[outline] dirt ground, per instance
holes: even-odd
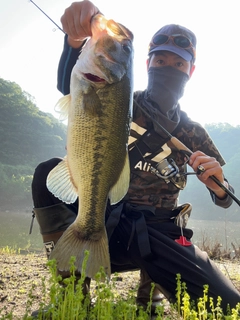
[[[38,309],[38,300],[40,300],[42,293],[42,280],[45,276],[46,280],[45,283],[47,283],[50,276],[48,268],[46,266],[47,261],[44,253],[21,255],[17,254],[1,253],[0,258],[0,319],[5,315],[9,314],[12,310],[13,314],[13,319],[22,319],[22,318],[26,311],[27,302],[29,299],[29,294],[33,285],[35,285],[35,289],[32,293],[34,297],[34,302],[31,308],[32,311]],[[121,292],[122,296],[127,296],[128,292],[135,289],[139,278],[139,271],[131,272],[121,273],[119,279],[116,284],[119,292]],[[224,261],[226,262],[217,263],[222,271],[232,280],[236,287],[240,290],[240,261]]]
[[[44,253],[40,254],[29,254],[25,255],[0,253],[0,319],[8,314],[13,310],[13,319],[22,319],[26,311],[27,303],[29,299],[29,294],[34,284],[34,289],[32,293],[34,303],[31,307],[32,311],[37,310],[39,307],[38,301],[41,301],[42,289],[42,279],[46,278],[45,284],[48,288],[48,280],[50,277],[49,269],[46,265],[47,260]],[[122,292],[123,297],[128,295],[129,290],[135,290],[139,277],[139,271],[134,272],[122,273],[118,278],[117,285],[117,289]],[[90,286],[94,287],[94,280]]]

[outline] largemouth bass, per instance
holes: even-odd
[[[108,246],[108,240],[105,227],[105,212],[108,199],[112,205],[120,201],[125,195],[129,186],[130,172],[127,146],[132,114],[133,86],[132,74],[133,60],[133,35],[128,29],[112,20],[107,20],[103,15],[97,14],[91,21],[92,36],[86,43],[74,67],[71,75],[70,94],[60,99],[58,106],[64,111],[68,110],[67,155],[49,174],[47,180],[47,187],[54,195],[66,203],[72,203],[79,199],[79,206],[77,218],[73,224],[69,226],[57,243],[49,259],[56,259],[58,269],[62,271],[69,271],[70,256],[76,256],[76,269],[81,272],[85,249],[89,251],[89,256],[86,269],[86,277],[94,278],[102,265],[106,274],[110,276],[110,260]]]

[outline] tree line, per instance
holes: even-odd
[[[34,102],[34,98],[28,93],[22,90],[18,84],[0,78],[0,192],[0,210],[20,210],[32,207],[31,190],[31,182],[35,167],[41,162],[53,157],[63,157],[66,153],[65,149],[66,139],[66,126],[57,119],[51,114],[40,111]],[[205,126],[226,162],[224,168],[224,172],[228,180],[233,186],[235,190],[235,195],[240,199],[240,176],[239,172],[240,156],[240,145],[239,141],[240,133],[240,126],[235,127],[225,123],[213,123]],[[199,219],[226,219],[240,221],[240,210],[238,205],[234,204],[228,209],[217,208],[211,201],[208,190],[203,186],[195,176],[188,176],[188,183],[186,188],[181,194],[179,202],[190,202],[193,206],[192,216]]]
[[[0,209],[21,209],[32,205],[31,194],[31,182],[33,173],[37,164],[50,158],[57,156],[62,157],[65,155],[66,133],[66,126],[59,121],[49,113],[44,113],[37,108],[34,102],[34,98],[26,92],[22,91],[21,87],[17,84],[0,78],[0,174]]]

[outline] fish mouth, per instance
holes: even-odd
[[[106,80],[95,75],[90,73],[84,73],[84,77],[88,80],[92,82],[101,83],[99,82],[103,83],[101,82],[106,82]]]

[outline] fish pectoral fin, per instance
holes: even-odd
[[[56,259],[57,263],[57,269],[61,271],[70,271],[70,261],[71,257],[76,257],[75,264],[76,270],[82,273],[82,269],[85,256],[85,250],[89,253],[86,265],[85,273],[86,277],[92,278],[94,279],[96,275],[100,270],[100,267],[103,267],[105,273],[108,278],[110,278],[111,272],[110,259],[108,247],[108,240],[106,230],[104,227],[97,241],[96,239],[93,240],[90,239],[86,240],[76,235],[81,235],[81,232],[76,232],[76,226],[74,222],[73,224],[69,226],[58,241],[50,256],[50,259]],[[106,280],[103,277],[102,280]]]
[[[125,163],[122,171],[117,182],[115,184],[111,189],[109,193],[109,197],[110,201],[111,204],[115,204],[119,202],[126,194],[128,190],[130,181],[130,170],[129,157],[127,152],[126,151]]]
[[[66,157],[60,162],[59,162],[57,166],[52,169],[49,173],[47,177],[47,187],[48,189],[53,195],[61,200],[66,203],[74,203],[77,199],[78,195],[76,187],[73,184],[71,180],[71,176],[69,170],[67,162],[67,158]]]
[[[60,120],[63,121],[67,119],[68,117],[68,113],[69,107],[71,100],[71,95],[69,94],[59,99],[54,108],[55,111],[60,114]]]

